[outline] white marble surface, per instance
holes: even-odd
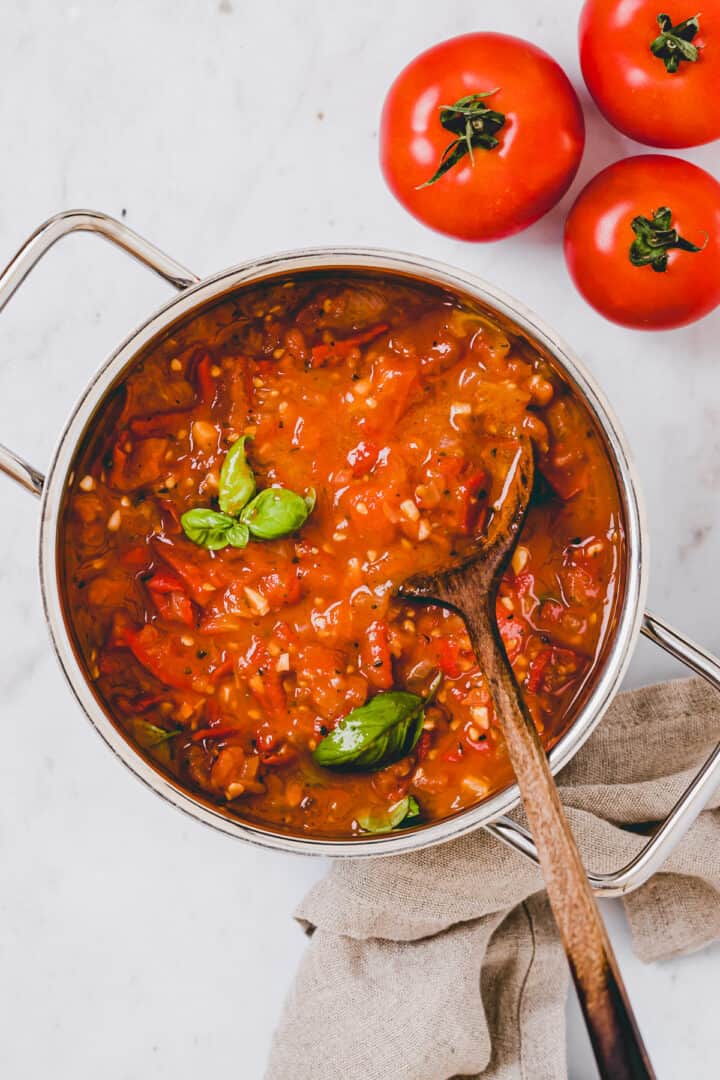
[[[633,446],[646,499],[653,544],[650,598],[654,608],[718,651],[716,568],[720,547],[720,376],[716,362],[720,313],[689,330],[657,336],[633,334],[605,323],[582,303],[568,282],[558,240],[568,200],[528,232],[496,245],[468,246],[431,234],[404,213],[385,190],[377,165],[377,125],[384,89],[412,54],[441,38],[483,26],[532,37],[565,64],[587,107],[588,145],[575,191],[598,167],[638,149],[600,120],[578,78],[575,37],[578,3],[489,2],[244,2],[240,0],[3,0],[0,39],[0,263],[48,214],[84,205],[115,214],[202,274],[277,249],[342,242],[400,247],[473,269],[523,299],[577,347],[612,399]],[[2,483],[0,678],[0,1074],[8,1080],[31,1080],[47,1074],[75,1080],[229,1076],[259,1080],[274,1020],[305,943],[289,915],[304,889],[324,871],[321,863],[261,852],[202,829],[144,790],[112,758],[78,711],[51,655],[42,616],[36,569],[37,503],[8,482]],[[160,282],[99,242],[78,236],[54,252],[0,318],[0,438],[41,467],[79,390],[110,349],[168,294]],[[717,1015],[718,949],[647,970],[633,959],[621,911],[610,908],[609,919],[626,977],[661,1078],[715,1077],[720,1043]],[[569,1005],[571,1074],[577,1080],[595,1076],[575,1007]],[[675,673],[668,659],[642,645],[629,678],[634,685]],[[692,160],[717,171],[718,147],[688,153]]]

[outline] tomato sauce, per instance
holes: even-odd
[[[89,677],[109,714],[139,750],[178,782],[243,819],[316,836],[363,835],[362,821],[381,819],[411,795],[421,824],[473,805],[512,781],[512,774],[489,694],[458,614],[397,600],[393,590],[409,575],[448,564],[485,528],[505,480],[498,465],[521,432],[533,438],[538,474],[526,523],[497,600],[497,617],[505,647],[542,739],[549,748],[566,730],[612,627],[621,587],[625,542],[619,496],[601,436],[588,413],[546,361],[450,293],[402,278],[336,272],[275,280],[241,290],[181,324],[137,360],[97,416],[73,467],[61,523],[66,615]],[[187,538],[179,519],[191,507],[217,507],[220,468],[230,447],[242,436],[259,488],[282,486],[318,497],[306,522],[294,535],[210,551]],[[382,693],[400,689],[424,695],[438,682],[413,751],[397,761],[363,773],[320,767],[312,754],[345,715]]]

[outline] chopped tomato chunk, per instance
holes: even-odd
[[[352,470],[352,475],[356,478],[364,476],[369,472],[377,462],[380,451],[380,447],[375,443],[369,440],[365,440],[358,443],[347,455],[347,460]]]
[[[360,669],[371,684],[380,689],[389,689],[393,684],[393,675],[392,658],[389,645],[387,622],[376,620],[368,628],[360,649]]]
[[[264,642],[260,637],[254,634],[249,651],[237,660],[237,671],[239,678],[245,682],[260,705],[275,717],[282,716],[287,712],[287,702],[281,679]]]
[[[153,598],[160,615],[168,620],[181,622],[188,626],[194,625],[195,619],[192,602],[185,592],[183,583],[179,576],[160,569],[155,571],[150,579],[146,582],[146,586]]]

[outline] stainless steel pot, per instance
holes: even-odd
[[[637,484],[627,446],[610,406],[576,356],[555,334],[519,303],[472,275],[419,257],[380,250],[348,249],[313,249],[277,255],[248,263],[202,280],[122,224],[100,213],[72,210],[50,219],[33,234],[0,276],[0,311],[33,267],[57,240],[74,231],[95,232],[125,250],[173,285],[180,293],[131,334],[107,360],[80,398],[61,435],[46,477],[4,446],[0,446],[0,469],[41,499],[40,572],[44,608],[55,651],[76,698],[99,734],[134,774],[174,805],[216,829],[255,843],[282,850],[336,856],[380,855],[420,849],[482,827],[534,860],[538,860],[530,834],[506,814],[519,804],[519,789],[512,785],[481,803],[450,818],[412,830],[353,841],[316,839],[294,836],[240,820],[181,787],[141,757],[113,723],[98,700],[73,650],[63,614],[58,569],[58,520],[64,492],[76,450],[105,395],[142,349],[165,333],[172,325],[238,287],[272,276],[311,269],[360,268],[410,275],[471,297],[513,333],[527,339],[558,366],[594,416],[605,439],[623,503],[627,537],[627,561],[625,589],[614,635],[596,678],[571,727],[551,751],[550,760],[554,773],[570,760],[594,729],[619,687],[641,632],[720,690],[720,661],[644,610],[647,569],[647,537]],[[604,895],[619,895],[640,886],[658,867],[701,810],[720,779],[720,744],[641,853],[628,865],[611,874],[590,877],[595,890]]]

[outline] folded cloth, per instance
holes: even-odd
[[[537,867],[480,829],[469,836],[419,852],[386,858],[339,860],[304,899],[295,915],[312,936],[273,1041],[266,1080],[445,1080],[459,1076],[498,1080],[559,1080],[566,1077],[564,1011],[569,974]],[[587,868],[600,873],[626,863],[647,842],[637,827],[663,819],[720,738],[720,704],[716,693],[698,678],[667,683],[619,695],[594,734],[558,777],[561,796]],[[699,949],[720,935],[720,791],[657,875],[624,900],[636,954],[647,962]]]

